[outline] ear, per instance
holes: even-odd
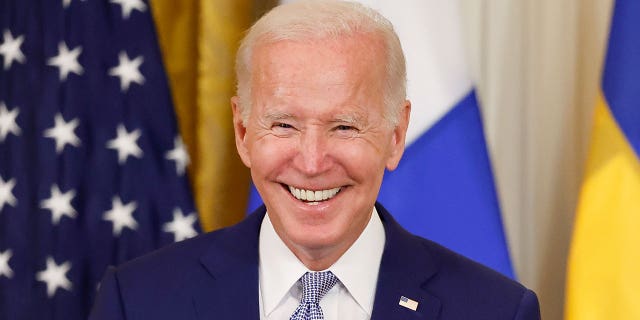
[[[386,168],[391,171],[396,169],[403,154],[405,146],[406,135],[410,118],[411,104],[410,100],[405,100],[398,115],[398,123],[395,127],[393,133],[390,149],[390,153],[386,164]]]
[[[231,103],[233,115],[233,121],[235,137],[235,141],[238,153],[242,161],[246,166],[250,168],[251,166],[249,150],[246,140],[247,128],[246,128],[242,118],[240,103],[240,100],[238,96],[231,97]]]

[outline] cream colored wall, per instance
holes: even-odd
[[[540,297],[544,319],[562,319],[566,260],[569,247],[574,213],[582,176],[583,165],[586,155],[591,124],[591,117],[608,31],[612,0],[468,0],[463,2],[469,58],[476,78],[483,111],[486,133],[495,173],[512,257],[520,281],[535,290]]]

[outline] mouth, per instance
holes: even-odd
[[[301,189],[291,186],[286,186],[293,197],[299,200],[312,205],[316,205],[322,202],[330,200],[334,197],[340,192],[342,188],[340,187],[330,189],[320,190],[313,190]]]

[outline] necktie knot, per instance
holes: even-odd
[[[333,273],[329,271],[323,272],[308,272],[303,275],[300,280],[301,280],[303,286],[302,303],[318,303],[322,298],[337,282],[337,278]]]
[[[320,320],[324,319],[322,310],[320,307],[319,302],[323,297],[338,281],[337,277],[330,271],[323,272],[307,272],[299,279],[303,286],[302,298],[300,304],[289,320]]]

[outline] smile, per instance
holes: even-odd
[[[325,201],[330,199],[334,197],[341,189],[340,187],[324,190],[310,190],[300,189],[290,186],[288,186],[290,192],[296,199],[309,202],[314,202]]]

